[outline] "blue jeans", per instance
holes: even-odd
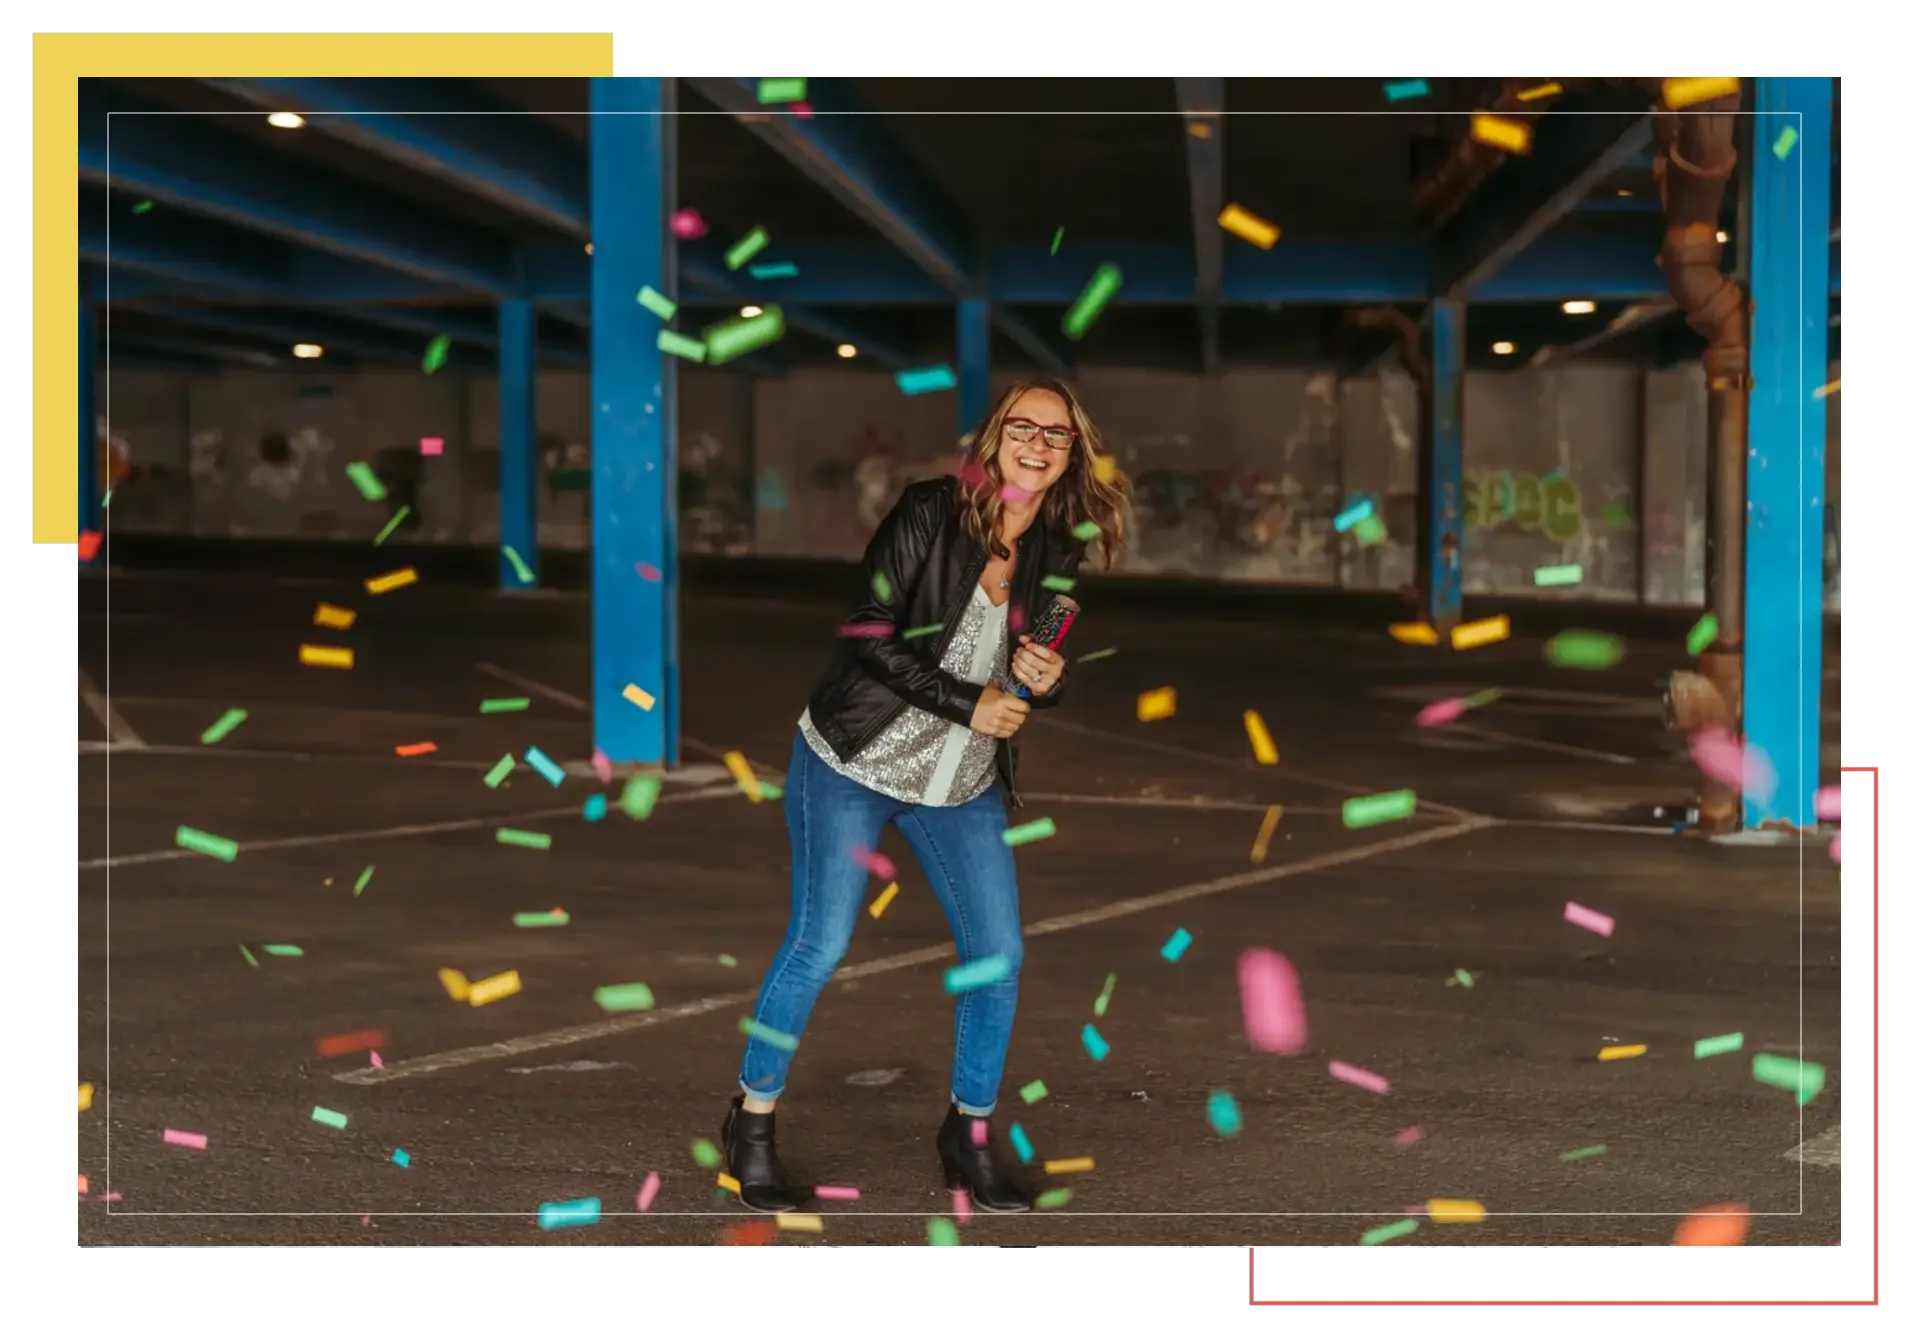
[[[797,1039],[848,947],[863,906],[869,874],[849,853],[850,847],[876,848],[884,826],[892,822],[908,840],[949,922],[962,964],[1003,956],[1009,967],[1001,980],[963,992],[957,999],[951,1095],[962,1113],[985,1117],[995,1105],[1015,1015],[1023,941],[1012,852],[1001,837],[1007,826],[1005,805],[996,788],[957,808],[919,805],[890,798],[836,772],[819,758],[797,731],[783,798],[793,858],[792,914],[785,939],[762,985],[755,1010],[757,1023]],[[751,1097],[772,1101],[784,1091],[792,1053],[754,1036],[748,1041],[740,1076],[741,1088]]]

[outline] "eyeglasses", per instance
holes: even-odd
[[[1016,443],[1027,444],[1040,437],[1046,448],[1059,452],[1070,450],[1077,438],[1077,433],[1070,428],[1056,427],[1042,427],[1037,423],[1024,419],[1007,419],[1003,428],[1007,437]]]

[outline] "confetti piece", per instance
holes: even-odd
[[[313,624],[329,628],[346,629],[352,626],[356,618],[356,612],[321,602],[316,608],[313,619]]]
[[[582,808],[582,816],[585,821],[596,822],[604,819],[608,810],[608,801],[605,794],[595,794],[586,799]]]
[[[512,773],[516,765],[514,757],[509,754],[503,756],[483,777],[483,783],[490,788],[497,788],[504,779]]]
[[[1452,629],[1450,638],[1453,649],[1460,650],[1470,649],[1506,640],[1510,634],[1510,622],[1507,616],[1501,615],[1491,618],[1462,624]]]
[[[1633,1044],[1629,1045],[1616,1045],[1604,1047],[1598,1053],[1598,1060],[1603,1061],[1625,1060],[1644,1055],[1648,1049],[1646,1044]]]
[[[182,825],[176,829],[176,846],[227,862],[235,861],[239,845],[234,841]]]
[[[94,1086],[90,1083],[79,1083],[78,1088],[78,1111],[83,1112],[91,1108],[93,1102]]]
[[[1435,645],[1440,641],[1437,632],[1432,626],[1422,623],[1397,623],[1389,626],[1389,633],[1399,642],[1412,645]]]
[[[442,985],[453,1001],[467,1001],[470,989],[470,983],[463,974],[458,971],[447,968],[443,968],[438,971],[438,977]]]
[[[383,545],[386,539],[395,531],[411,512],[411,508],[403,504],[394,514],[374,538],[373,545],[377,547]]]
[[[817,1234],[823,1232],[823,1220],[819,1215],[789,1212],[776,1215],[775,1222],[780,1231],[808,1232]]]
[[[544,1230],[590,1225],[599,1221],[601,1214],[601,1202],[596,1198],[585,1198],[572,1201],[543,1203],[539,1206],[538,1217],[539,1226]]]
[[[373,1052],[369,1054],[369,1063],[372,1068],[377,1069],[384,1069],[384,1063],[378,1052]]]
[[[1817,388],[1813,393],[1813,399],[1818,400],[1822,399],[1840,391],[1841,381],[1837,379]]]
[[[1592,910],[1573,902],[1567,902],[1564,912],[1564,920],[1569,923],[1606,937],[1610,937],[1614,929],[1614,919],[1604,914]]]
[[[269,943],[262,946],[263,951],[272,956],[281,957],[303,957],[304,953],[303,949],[296,945],[276,943]]]
[[[1565,631],[1551,638],[1544,647],[1547,661],[1555,666],[1588,670],[1608,669],[1618,663],[1624,654],[1624,644],[1620,637],[1597,632]]]
[[[758,86],[758,102],[763,105],[803,101],[807,95],[807,80],[803,78],[760,78]]]
[[[697,1165],[704,1168],[714,1168],[720,1165],[723,1159],[720,1153],[711,1142],[704,1139],[696,1139],[691,1142],[690,1152]]]
[[[570,917],[564,910],[556,909],[549,912],[522,912],[514,914],[513,919],[514,926],[518,928],[532,928],[569,925]]]
[[[1257,1050],[1284,1055],[1297,1055],[1307,1047],[1308,1033],[1304,1004],[1297,972],[1283,954],[1257,946],[1242,953],[1237,966],[1243,1023],[1247,1039]]]
[[[1378,545],[1386,540],[1387,532],[1385,525],[1376,514],[1361,520],[1353,531],[1356,541],[1363,547]]]
[[[709,364],[719,365],[767,346],[779,340],[785,333],[784,312],[779,305],[770,305],[757,315],[729,320],[707,331],[706,340]]]
[[[1009,1140],[1016,1154],[1022,1163],[1030,1163],[1034,1155],[1034,1149],[1026,1130],[1016,1121],[1009,1128]],[[985,1127],[985,1122],[975,1122],[976,1127]]]
[[[1061,1174],[1090,1171],[1094,1169],[1094,1159],[1088,1155],[1069,1159],[1045,1161],[1044,1171],[1050,1174]]]
[[[1385,95],[1390,103],[1428,96],[1428,85],[1424,79],[1414,79],[1385,85]]]
[[[1142,722],[1156,721],[1174,716],[1177,705],[1177,689],[1169,686],[1147,691],[1138,697],[1136,705],[1137,719]]]
[[[1487,113],[1473,113],[1470,122],[1470,135],[1475,141],[1511,154],[1524,155],[1531,149],[1532,127],[1523,121]]]
[[[369,465],[361,461],[353,461],[345,465],[345,473],[366,501],[377,502],[387,499],[387,489]]]
[[[1265,765],[1277,765],[1279,757],[1277,750],[1261,715],[1252,709],[1243,712],[1243,722],[1257,761]]]
[[[198,1150],[205,1150],[209,1141],[205,1134],[178,1130],[169,1128],[163,1131],[163,1143]]]
[[[657,1195],[660,1185],[660,1178],[658,1172],[650,1172],[644,1181],[636,1197],[636,1211],[645,1213]]]
[[[869,907],[868,911],[871,917],[878,919],[899,892],[898,882],[888,884],[881,894],[877,897]]]
[[[1217,223],[1225,231],[1263,250],[1271,250],[1282,234],[1280,228],[1258,217],[1236,203],[1229,203],[1218,216]]]
[[[248,713],[245,709],[234,708],[228,710],[214,723],[202,733],[201,742],[208,745],[221,741],[247,719]]]
[[[739,1031],[750,1038],[789,1053],[797,1050],[799,1038],[764,1025],[749,1017],[742,1017],[738,1023]]]
[[[769,244],[770,238],[764,227],[756,226],[725,252],[726,267],[731,271],[737,271]]]
[[[245,945],[240,945],[238,948],[251,967],[259,968],[257,959],[252,954]]]
[[[853,1187],[833,1186],[822,1185],[815,1187],[813,1193],[818,1199],[829,1200],[857,1201],[862,1197],[858,1188]]]
[[[1242,1128],[1242,1118],[1237,1103],[1228,1091],[1216,1090],[1210,1092],[1208,1100],[1208,1120],[1215,1132],[1224,1137],[1232,1137],[1239,1134]]]
[[[1036,1208],[1044,1210],[1057,1208],[1066,1204],[1072,1199],[1073,1191],[1068,1188],[1058,1188],[1041,1193],[1035,1200]]]
[[[1669,110],[1679,110],[1708,101],[1740,95],[1740,82],[1738,78],[1692,78],[1667,78],[1662,81],[1663,96]]]
[[[1800,137],[1798,131],[1789,125],[1783,128],[1773,144],[1773,152],[1777,159],[1782,161],[1786,160],[1798,142]]]
[[[1094,469],[1097,480],[1103,483],[1112,483],[1119,472],[1117,463],[1111,455],[1099,454],[1094,457]]]
[[[726,1173],[722,1172],[717,1174],[716,1181],[719,1188],[737,1195],[740,1189],[739,1181]]]
[[[1050,246],[1050,256],[1057,255],[1058,250],[1063,239],[1065,230],[1064,226],[1057,227]]]
[[[1090,1023],[1083,1027],[1081,1038],[1083,1046],[1094,1061],[1102,1063],[1110,1053],[1110,1045]]]
[[[521,989],[521,982],[517,971],[509,971],[470,984],[467,994],[468,1003],[472,1006],[479,1007],[518,993]]]
[[[399,757],[410,757],[437,752],[437,744],[431,741],[424,741],[416,743],[397,745],[394,750]]]
[[[646,983],[631,983],[620,985],[610,985],[597,988],[593,994],[594,1003],[601,1009],[609,1012],[648,1011],[655,1005],[654,995]]]
[[[1438,1198],[1427,1201],[1427,1216],[1435,1223],[1482,1223],[1486,1216],[1485,1208],[1480,1202],[1469,1200],[1456,1200]]]
[[[749,273],[755,280],[768,281],[799,276],[799,267],[790,261],[774,263],[753,265],[749,267]]]
[[[1716,616],[1712,613],[1706,613],[1690,630],[1687,637],[1687,649],[1689,654],[1697,656],[1717,639],[1719,630]]]
[[[1030,1105],[1046,1098],[1049,1093],[1044,1081],[1036,1080],[1022,1087],[1019,1092],[1023,1102]]]
[[[1250,853],[1250,860],[1256,863],[1263,862],[1267,856],[1269,843],[1282,817],[1283,807],[1279,805],[1268,807]]]
[[[92,561],[96,556],[102,541],[102,535],[96,531],[88,530],[82,532],[78,541],[78,559],[83,563]]]
[[[1450,983],[1456,983],[1464,988],[1471,989],[1474,985],[1474,975],[1467,970],[1456,968]]]
[[[650,286],[643,286],[636,295],[636,302],[663,321],[673,320],[679,308],[675,302]]]
[[[524,755],[527,763],[553,786],[557,788],[561,785],[565,777],[565,771],[537,747],[529,747]]]
[[[430,342],[423,358],[422,367],[425,374],[432,374],[444,365],[452,344],[451,337],[443,334],[435,336]]]
[[[1070,593],[1077,583],[1074,579],[1062,576],[1047,576],[1042,579],[1042,586],[1051,591],[1063,593]]]
[[[422,437],[420,441],[420,452],[423,457],[439,457],[444,455],[445,447],[445,438],[433,437]]]
[[[1737,1032],[1724,1035],[1696,1040],[1694,1047],[1694,1059],[1701,1059],[1740,1051],[1744,1044],[1744,1033]]]
[[[1106,648],[1082,656],[1078,661],[1083,664],[1089,662],[1111,657],[1117,654],[1117,648]]]
[[[684,240],[695,240],[707,234],[708,226],[697,210],[690,208],[685,208],[675,212],[671,219],[671,228],[677,238]]]
[[[1123,278],[1120,268],[1112,263],[1103,263],[1094,273],[1081,293],[1063,318],[1062,329],[1068,338],[1077,341],[1086,334],[1103,309],[1122,286]]]
[[[341,1130],[347,1128],[348,1118],[346,1114],[319,1106],[314,1106],[311,1115],[311,1120]]]
[[[1423,1131],[1418,1125],[1403,1129],[1395,1135],[1395,1143],[1403,1146],[1415,1143],[1423,1139]]]
[[[137,202],[132,208],[131,212],[136,215],[144,214],[153,210],[155,206],[153,201],[148,200]]]
[[[84,1174],[77,1174],[78,1195],[82,1197],[86,1196],[88,1192],[88,1177]]]
[[[1342,805],[1342,821],[1348,829],[1357,829],[1411,817],[1416,810],[1417,800],[1414,790],[1404,789],[1346,799]]]
[[[482,715],[501,713],[526,711],[530,706],[530,697],[516,697],[514,698],[494,698],[484,699],[480,702],[479,711]]]
[[[1337,533],[1345,533],[1366,519],[1373,516],[1375,512],[1374,502],[1370,499],[1364,499],[1336,515],[1334,521],[1334,528]]]
[[[1099,995],[1096,999],[1093,1008],[1094,1014],[1098,1017],[1105,1017],[1114,989],[1118,976],[1109,972]]]
[[[503,545],[502,554],[513,568],[517,580],[523,585],[532,584],[536,578],[533,572],[511,545]]]
[[[875,597],[883,603],[890,603],[892,595],[891,584],[884,573],[876,572],[873,577],[871,587]]]
[[[670,330],[663,330],[657,333],[656,345],[659,350],[697,363],[705,363],[707,356],[707,347],[704,342]]]
[[[1815,797],[1815,813],[1818,820],[1825,820],[1837,821],[1841,819],[1841,810],[1842,792],[1839,786],[1829,786],[1818,788]]]
[[[351,669],[355,663],[353,649],[347,648],[302,644],[299,649],[300,662],[304,665],[345,669]]]
[[[612,779],[612,768],[610,760],[603,751],[596,747],[591,758],[591,763],[596,775],[603,784],[609,784]]]
[[[897,874],[895,866],[890,859],[874,850],[857,845],[849,845],[849,854],[852,860],[875,877],[883,881],[893,881]]]
[[[1583,575],[1582,568],[1579,564],[1572,564],[1537,568],[1533,573],[1535,587],[1557,587],[1577,585],[1581,583]]]
[[[660,793],[662,782],[659,776],[654,774],[635,774],[630,777],[623,789],[620,800],[623,812],[633,820],[645,820],[650,816]]]
[[[757,803],[762,800],[758,780],[749,763],[740,751],[729,751],[724,754],[723,759],[727,767],[733,775],[738,785],[752,802]]]
[[[644,710],[650,711],[656,703],[656,698],[635,684],[630,683],[622,690],[622,698]]]
[[[988,1139],[989,1127],[985,1119],[976,1119],[971,1123],[970,1137],[973,1144],[977,1146],[986,1146]]]
[[[322,1037],[316,1041],[316,1050],[321,1057],[334,1057],[379,1048],[386,1040],[386,1032],[381,1030],[367,1030]]]
[[[897,386],[903,394],[910,395],[955,389],[958,383],[955,375],[949,365],[943,365],[898,371],[895,377]]]
[[[928,625],[909,629],[902,633],[902,639],[910,640],[938,633],[944,629],[944,623],[935,623]]]
[[[1177,962],[1192,943],[1193,938],[1187,930],[1183,928],[1174,931],[1160,951],[1162,958],[1169,962]]]
[[[1674,1242],[1678,1246],[1736,1246],[1744,1244],[1750,1218],[1748,1207],[1744,1204],[1722,1204],[1702,1208],[1693,1212],[1677,1226]]]
[[[509,827],[501,827],[496,830],[496,839],[498,843],[544,851],[550,850],[552,843],[552,836],[546,833],[521,830]]]
[[[1689,738],[1689,747],[1695,763],[1707,777],[1736,789],[1763,805],[1769,801],[1777,788],[1777,774],[1765,754],[1756,746],[1744,746],[1724,728],[1708,727],[1697,731]]]
[[[391,1161],[401,1168],[410,1168],[410,1155],[403,1149],[397,1148],[392,1151]]]
[[[1011,976],[1011,962],[1005,955],[993,955],[980,960],[946,969],[944,978],[945,988],[949,994],[956,995],[1000,982]]]
[[[1583,1148],[1563,1153],[1560,1158],[1564,1162],[1572,1162],[1601,1156],[1606,1153],[1606,1146],[1602,1144]]]
[[[927,1226],[928,1244],[932,1246],[960,1246],[957,1228],[952,1221],[936,1217],[929,1220]]]
[[[1523,103],[1528,103],[1546,98],[1558,96],[1564,93],[1563,87],[1556,82],[1549,82],[1534,88],[1521,91],[1517,95],[1517,100]]]
[[[418,576],[414,568],[408,567],[365,580],[365,586],[369,593],[379,595],[417,582]]]
[[[1434,702],[1422,708],[1416,716],[1416,723],[1420,726],[1438,726],[1453,722],[1463,715],[1467,708],[1467,700],[1460,698],[1453,698]]]
[[[733,1246],[752,1246],[763,1245],[772,1241],[775,1231],[773,1225],[764,1221],[753,1221],[730,1227],[724,1231],[721,1238],[724,1245]]]
[[[885,639],[892,633],[893,627],[890,623],[876,622],[842,624],[836,629],[840,638],[867,639]]]
[[[953,1211],[959,1223],[969,1223],[972,1215],[970,1197],[968,1192],[963,1188],[953,1188],[951,1191]]]
[[[1374,1073],[1337,1061],[1329,1063],[1328,1072],[1335,1078],[1381,1095],[1388,1094],[1391,1085],[1386,1079]]]
[[[1775,1087],[1795,1091],[1798,1106],[1805,1106],[1824,1089],[1826,1071],[1821,1064],[1765,1053],[1756,1053],[1752,1060],[1752,1076],[1758,1082]]]
[[[1418,1221],[1413,1219],[1403,1219],[1371,1229],[1363,1233],[1360,1240],[1360,1245],[1365,1246],[1379,1245],[1416,1232],[1419,1226]]]
[[[1053,821],[1050,817],[1037,820],[1009,828],[1002,833],[1002,842],[1011,848],[1053,837],[1057,832]]]
[[[1071,533],[1076,539],[1085,542],[1089,542],[1100,536],[1102,531],[1099,524],[1092,520],[1087,520],[1072,526]]]

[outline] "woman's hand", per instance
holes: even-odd
[[[1002,691],[999,687],[990,685],[984,688],[972,715],[969,726],[973,732],[1001,739],[1010,738],[1025,721],[1031,707],[1026,701]]]
[[[1065,661],[1062,656],[1052,650],[1033,642],[1029,635],[1020,637],[1020,646],[1012,661],[1012,674],[1015,680],[1025,685],[1036,695],[1049,695],[1058,685],[1065,670]]]

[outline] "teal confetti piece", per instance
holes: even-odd
[[[155,206],[154,202],[150,200],[144,200],[137,203],[132,207],[131,212],[136,215],[141,215],[152,211]]]
[[[1066,1204],[1072,1199],[1073,1193],[1070,1188],[1057,1188],[1041,1193],[1035,1200],[1036,1208],[1043,1210],[1055,1209]]]
[[[523,697],[513,698],[494,698],[484,699],[480,704],[479,711],[482,715],[511,712],[522,712],[530,708],[530,698]]]
[[[632,983],[621,985],[610,985],[597,988],[592,995],[596,1005],[604,1011],[617,1012],[647,1011],[653,1008],[655,1001],[651,988],[645,983]]]
[[[1101,992],[1094,1003],[1094,1014],[1098,1017],[1103,1017],[1107,1012],[1108,1007],[1118,976],[1110,972],[1107,976]]]
[[[210,745],[221,741],[247,719],[248,711],[237,708],[228,710],[213,724],[204,731],[201,737],[202,744]]]
[[[1369,515],[1358,523],[1353,531],[1355,539],[1361,547],[1370,547],[1384,542],[1387,537],[1386,527],[1378,515]]]
[[[430,342],[423,358],[423,371],[427,374],[432,374],[442,367],[445,363],[452,344],[451,337],[443,334],[435,336]]]
[[[104,493],[101,502],[101,509],[104,511],[110,508],[111,502],[114,492],[112,488],[108,488]]]
[[[1564,1163],[1598,1157],[1604,1155],[1607,1147],[1603,1144],[1578,1149],[1564,1153],[1561,1158]]]
[[[645,820],[651,815],[661,789],[661,780],[658,775],[641,773],[630,777],[624,787],[620,799],[622,811],[633,820]]]
[[[663,321],[673,320],[679,308],[674,301],[649,286],[642,286],[636,297],[636,302]]]
[[[737,959],[729,954],[722,954],[717,957],[719,963],[724,967],[731,968],[736,967],[738,963]]]
[[[373,540],[373,545],[377,547],[383,545],[386,539],[395,531],[411,512],[410,506],[402,504]]]
[[[261,947],[268,955],[279,957],[303,957],[304,953],[303,949],[296,945],[279,943],[265,944]]]
[[[1034,1156],[1034,1148],[1025,1130],[1017,1121],[1009,1127],[1009,1140],[1016,1154],[1022,1163],[1030,1163]]]
[[[1090,1022],[1083,1027],[1081,1038],[1084,1047],[1092,1059],[1097,1062],[1103,1062],[1110,1053],[1110,1045]]]
[[[1209,1093],[1208,1106],[1208,1120],[1215,1132],[1224,1137],[1238,1136],[1242,1128],[1242,1118],[1236,1102],[1228,1091],[1216,1090]]]
[[[1103,309],[1118,292],[1123,284],[1123,273],[1117,265],[1103,262],[1091,277],[1080,295],[1063,318],[1062,329],[1068,338],[1077,341],[1086,334]]]
[[[609,806],[607,797],[604,793],[591,795],[583,805],[582,813],[583,819],[589,822],[597,822],[603,820],[607,814]]]
[[[1342,805],[1342,821],[1347,828],[1356,829],[1411,817],[1416,809],[1417,799],[1413,790],[1404,789],[1347,799]]]
[[[1081,657],[1078,661],[1083,664],[1116,655],[1118,651],[1116,647],[1099,650]]]
[[[1056,231],[1053,237],[1050,249],[1050,256],[1056,255],[1063,239],[1065,229],[1063,225],[1056,228]]]
[[[749,266],[749,275],[757,280],[766,281],[799,276],[798,266],[790,261]]]
[[[346,1114],[319,1106],[315,1106],[312,1111],[311,1120],[341,1130],[346,1129],[349,1120]]]
[[[994,955],[981,960],[949,968],[945,973],[945,989],[950,994],[956,995],[1001,981],[1009,977],[1011,972],[1010,961],[1003,955]]]
[[[767,346],[783,337],[785,329],[784,313],[780,305],[767,306],[759,315],[729,320],[706,331],[707,356],[710,364],[719,365]]]
[[[1536,568],[1533,574],[1535,587],[1557,587],[1577,585],[1582,582],[1583,574],[1582,567],[1576,564]]]
[[[410,1168],[411,1161],[410,1156],[404,1149],[396,1148],[392,1154],[392,1162],[402,1168]]]
[[[503,756],[483,778],[483,782],[490,788],[497,788],[502,781],[514,770],[516,763],[514,757],[509,754]]]
[[[943,623],[936,623],[930,625],[912,628],[902,632],[902,637],[905,641],[938,633],[944,629]]]
[[[538,1218],[539,1226],[544,1230],[590,1225],[599,1221],[601,1214],[601,1202],[596,1198],[585,1198],[576,1201],[543,1203],[539,1207]]]
[[[243,943],[238,947],[241,953],[251,967],[259,968],[258,961]]]
[[[353,891],[354,897],[358,898],[370,883],[375,871],[374,865],[368,865],[360,874],[356,880]]]
[[[1042,818],[1003,831],[1002,839],[1007,846],[1014,847],[1053,837],[1057,832],[1051,818]]]
[[[1169,962],[1177,962],[1192,943],[1193,938],[1187,929],[1176,929],[1160,950],[1161,957]]]
[[[1604,633],[1573,630],[1560,633],[1547,642],[1544,653],[1547,661],[1555,666],[1586,670],[1601,670],[1617,665],[1624,653],[1624,645],[1620,637]]]
[[[1717,639],[1719,630],[1716,616],[1710,612],[1700,618],[1689,631],[1686,644],[1688,653],[1695,656],[1699,655]]]
[[[757,226],[726,251],[725,258],[726,267],[731,271],[737,271],[769,244],[770,238],[764,227]]]
[[[930,1246],[960,1246],[958,1231],[953,1221],[945,1218],[937,1217],[929,1220],[927,1228],[928,1242]]]
[[[1046,1098],[1049,1092],[1043,1080],[1035,1080],[1022,1087],[1019,1092],[1023,1102],[1030,1105]]]
[[[566,926],[570,921],[570,917],[563,909],[549,912],[521,912],[513,915],[514,926],[518,928],[532,928]]]
[[[1697,1040],[1694,1046],[1694,1055],[1697,1060],[1739,1051],[1744,1047],[1744,1033],[1738,1032]]]
[[[1345,533],[1367,519],[1374,516],[1375,511],[1374,502],[1370,498],[1362,500],[1336,515],[1334,521],[1334,525],[1336,533]]]
[[[1071,533],[1077,539],[1084,542],[1091,541],[1099,537],[1102,531],[1097,521],[1087,520],[1073,526]]]
[[[534,573],[512,546],[503,545],[502,552],[514,570],[515,575],[521,585],[533,584],[535,578]]]
[[[1072,591],[1076,583],[1074,579],[1062,576],[1048,576],[1043,578],[1042,583],[1043,587],[1054,592],[1068,593]]]
[[[957,380],[951,366],[944,365],[902,370],[895,375],[897,386],[903,394],[911,395],[955,389]]]
[[[1425,79],[1413,79],[1385,85],[1385,94],[1389,102],[1393,103],[1428,96],[1429,89]]]
[[[1408,1235],[1418,1230],[1418,1221],[1413,1219],[1404,1219],[1369,1230],[1362,1234],[1359,1245],[1366,1246],[1379,1245]]]
[[[524,755],[527,763],[553,786],[557,788],[561,785],[565,777],[565,771],[537,747],[529,747]]]
[[[761,78],[758,85],[758,100],[761,105],[769,105],[804,101],[807,95],[807,80],[803,78]]]
[[[1799,141],[1799,132],[1794,128],[1789,126],[1783,128],[1773,145],[1773,152],[1777,159],[1784,161],[1790,154]]]
[[[747,1036],[789,1053],[796,1051],[800,1038],[771,1028],[760,1023],[749,1017],[742,1017],[738,1025],[740,1032]]]
[[[1804,1106],[1824,1089],[1826,1069],[1820,1064],[1772,1054],[1755,1053],[1752,1063],[1753,1079],[1761,1083],[1795,1092],[1797,1105]]]
[[[876,572],[872,579],[871,588],[876,598],[884,604],[891,602],[892,594],[891,586],[886,575],[880,572]]]
[[[1471,989],[1474,985],[1474,975],[1463,969],[1456,969],[1451,981],[1464,988]]]
[[[706,343],[669,330],[660,330],[657,336],[656,345],[659,350],[697,363],[705,362],[707,355]]]
[[[696,1139],[691,1142],[690,1150],[692,1157],[698,1166],[705,1168],[718,1167],[722,1162],[722,1156],[710,1140]]]
[[[552,837],[548,834],[503,827],[496,830],[496,842],[503,844],[545,851],[551,849]]]
[[[361,461],[354,461],[345,465],[346,474],[365,500],[372,502],[384,501],[387,497],[387,489],[369,465]]]
[[[176,846],[230,863],[237,857],[238,845],[235,841],[182,825],[176,829]]]

